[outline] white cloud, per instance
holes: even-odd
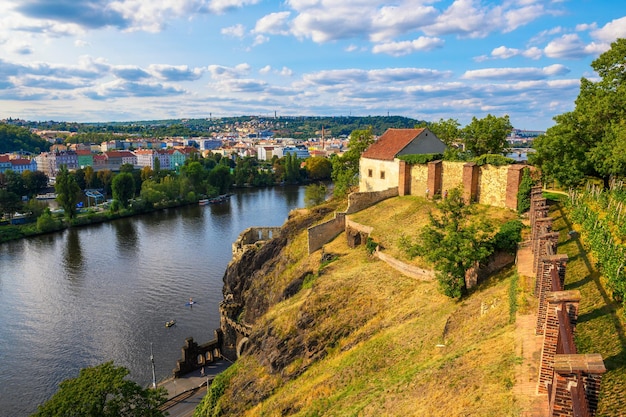
[[[465,72],[462,77],[464,79],[475,80],[479,79],[500,80],[533,80],[544,79],[551,76],[555,76],[567,74],[570,70],[565,66],[557,64],[541,68],[489,68],[477,70],[470,70]]]
[[[522,52],[522,55],[528,58],[535,60],[537,60],[541,58],[543,54],[542,50],[536,47],[532,47]]]
[[[434,49],[443,47],[444,42],[441,38],[423,37],[418,37],[420,38],[410,41],[391,42],[375,45],[372,49],[372,53],[383,53],[395,56],[407,55],[419,51],[429,51]]]
[[[272,69],[270,65],[267,65],[265,66],[259,70],[259,73],[263,74],[267,74],[271,72],[271,68]]]
[[[272,13],[264,16],[257,21],[253,32],[262,34],[265,33],[279,35],[289,35],[289,22],[290,12],[279,12],[277,13]]]
[[[89,46],[89,43],[85,41],[80,39],[76,39],[74,42],[74,46],[78,48],[80,48],[84,47]]]
[[[269,38],[266,36],[259,34],[257,35],[256,35],[254,39],[253,46],[257,46],[265,43],[269,41]]]
[[[224,28],[221,29],[221,34],[238,38],[243,38],[245,34],[245,28],[242,24],[238,24],[236,25]]]
[[[506,59],[516,56],[521,54],[521,51],[519,49],[504,47],[506,46],[500,46],[498,47],[493,49],[491,53],[491,56],[495,58]]]
[[[575,34],[566,34],[557,39],[550,42],[544,49],[545,55],[551,58],[578,59],[591,54],[586,50],[584,42]]]
[[[245,6],[257,4],[260,0],[210,0],[208,3],[208,8],[213,12],[220,14],[232,9],[241,8]],[[177,0],[171,0],[174,1],[179,1]]]
[[[606,43],[610,43],[614,42],[618,38],[626,38],[626,16],[616,19],[615,19],[605,25],[601,28],[592,32],[591,34],[594,38]]]
[[[293,75],[293,71],[289,68],[287,67],[283,67],[280,72],[280,75],[288,77],[290,77]]]
[[[225,79],[238,78],[247,75],[250,71],[250,65],[245,63],[241,63],[234,67],[229,67],[217,65],[212,65],[208,66],[208,70],[211,75],[212,79]]]

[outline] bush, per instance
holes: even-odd
[[[51,212],[48,207],[37,219],[37,230],[44,233],[60,230],[62,227],[61,221],[53,217]]]
[[[403,161],[410,165],[419,164],[426,164],[432,161],[439,160],[443,158],[443,154],[411,154],[407,155],[402,155],[397,158]]]
[[[502,155],[496,154],[485,154],[474,158],[474,162],[479,166],[487,165],[498,166],[502,166],[511,164],[515,162],[512,158],[509,158]]]
[[[531,195],[531,190],[534,183],[533,179],[531,177],[529,168],[524,168],[522,175],[522,179],[520,183],[517,195],[517,210],[520,214],[525,212],[529,210],[531,203],[530,199]]]
[[[498,232],[493,239],[493,243],[494,251],[501,251],[509,253],[515,253],[517,249],[517,245],[521,240],[521,232],[523,228],[522,222],[518,220],[512,220],[503,224]]]

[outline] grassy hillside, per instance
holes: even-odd
[[[595,267],[595,261],[591,255],[586,252],[584,245],[584,235],[569,240],[568,231],[580,229],[569,221],[566,208],[558,204],[553,206],[551,216],[555,219],[554,229],[560,233],[559,253],[567,253],[569,258],[566,273],[565,290],[579,290],[582,296],[579,308],[579,317],[575,337],[576,345],[579,353],[600,353],[604,360],[607,371],[602,380],[602,388],[597,416],[619,416],[624,415],[626,407],[626,353],[626,321],[621,303],[613,301],[606,290],[604,279]]]
[[[519,362],[514,350],[514,326],[509,321],[509,284],[515,272],[508,270],[493,277],[460,303],[440,295],[435,283],[423,283],[403,276],[383,263],[369,256],[364,247],[350,250],[343,234],[323,248],[327,261],[322,263],[320,250],[310,256],[306,254],[306,231],[300,231],[282,255],[284,265],[258,287],[269,293],[283,292],[285,284],[311,270],[297,295],[277,304],[256,323],[253,337],[255,348],[215,382],[214,394],[206,399],[195,415],[270,416],[294,415],[299,416],[334,415],[390,416],[517,415],[518,409],[512,390],[515,364]],[[360,214],[375,228],[376,239],[387,240],[390,248],[401,230],[409,230],[427,218],[426,201],[415,196],[388,200]],[[511,213],[490,208],[492,218],[509,218]]]

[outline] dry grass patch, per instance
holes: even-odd
[[[290,301],[289,311],[282,302],[280,310],[294,318],[293,308],[315,308],[316,329],[311,331],[321,336],[342,334],[327,348],[325,357],[307,367],[300,376],[276,388],[270,397],[247,412],[246,416],[311,416],[322,415],[345,416],[385,416],[514,415],[516,408],[511,391],[515,361],[512,325],[508,325],[507,294],[509,275],[504,274],[459,304],[440,295],[432,283],[418,283],[400,275],[382,262],[371,259],[363,248],[348,250],[343,235],[325,247],[326,251],[339,255],[338,259],[327,266],[310,291],[303,292]],[[481,303],[497,300],[484,316],[479,315]],[[447,347],[438,348],[447,322]],[[337,333],[337,329],[348,327],[350,331]],[[303,305],[300,297],[308,299]]]

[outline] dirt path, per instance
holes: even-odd
[[[548,417],[548,396],[544,394],[537,394],[537,384],[542,341],[542,337],[534,335],[537,317],[537,307],[535,303],[529,310],[529,314],[517,314],[516,321],[515,337],[516,341],[516,355],[522,358],[516,373],[516,381],[513,389],[520,406],[522,417]],[[519,278],[519,286],[530,292],[534,287],[533,258],[530,246],[520,247],[517,256],[517,266]]]

